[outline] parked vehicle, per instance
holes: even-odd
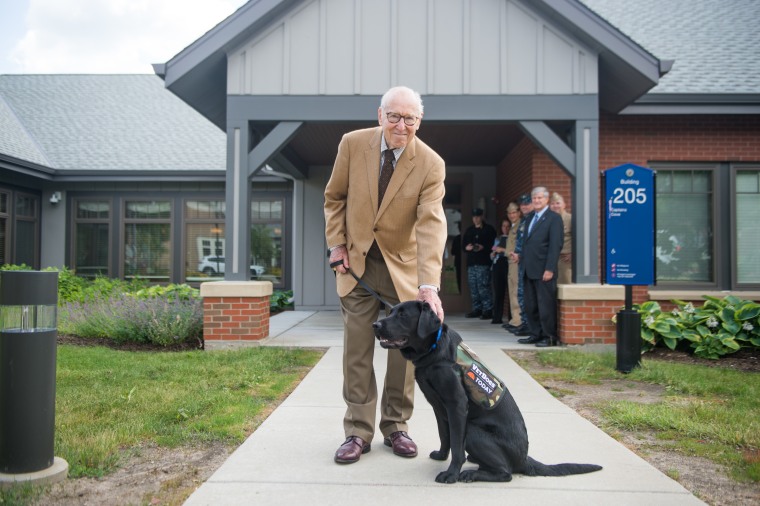
[[[220,256],[206,256],[201,259],[198,265],[198,271],[208,276],[214,276],[225,273],[225,258]],[[258,278],[264,274],[265,268],[259,265],[250,265],[250,270],[251,274],[254,278]]]

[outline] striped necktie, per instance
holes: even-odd
[[[386,149],[383,153],[383,163],[379,179],[378,208],[382,202],[386,189],[394,171],[393,163],[395,159],[393,149]]]

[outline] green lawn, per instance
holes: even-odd
[[[238,445],[253,431],[269,408],[292,391],[304,375],[322,356],[323,351],[261,347],[230,351],[130,352],[100,347],[80,347],[63,345],[58,347],[55,454],[70,463],[69,477],[98,476],[112,471],[130,448],[148,443],[169,447],[212,441],[223,441]]]
[[[739,481],[760,482],[760,374],[733,370],[726,368],[648,360],[645,354],[640,366],[625,376],[626,380],[645,382],[665,386],[667,394],[659,403],[645,404],[622,400],[609,400],[600,405],[605,424],[614,429],[652,431],[675,451],[703,456],[730,468],[732,476]],[[616,356],[611,353],[601,354],[570,350],[540,352],[536,356],[541,363],[563,368],[562,372],[541,374],[572,382],[598,382],[604,379],[620,379],[620,374],[615,370]]]

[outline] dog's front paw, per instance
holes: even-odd
[[[435,481],[439,483],[445,483],[449,484],[457,482],[458,477],[458,473],[447,470],[440,473],[436,477]]]
[[[448,451],[436,450],[437,451],[432,451],[430,454],[430,458],[440,461],[444,461],[448,459],[449,452]]]

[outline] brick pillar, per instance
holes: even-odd
[[[269,336],[270,297],[273,292],[273,284],[268,281],[217,281],[202,283],[199,291],[203,300],[204,325],[203,332],[205,341],[251,341],[262,340]]]
[[[625,287],[618,285],[571,284],[558,286],[558,310],[559,314],[558,333],[562,342],[566,344],[616,344],[616,326],[611,320],[612,316],[618,313],[625,303]]]

